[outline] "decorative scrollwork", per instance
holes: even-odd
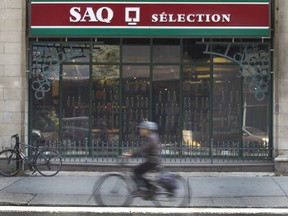
[[[241,44],[241,46],[236,44],[231,43],[227,43],[225,52],[221,53],[212,51],[209,49],[211,44],[206,42],[206,49],[204,53],[223,57],[228,59],[238,64],[241,69],[239,77],[243,77],[244,83],[249,86],[249,91],[254,94],[256,99],[260,101],[264,100],[265,96],[268,92],[269,82],[270,82],[269,67],[269,52],[263,48],[258,44]],[[235,48],[235,46],[241,47],[242,52],[236,52],[231,51],[232,47]]]
[[[89,51],[84,52],[83,50],[78,47],[72,47],[72,45],[65,49],[68,52],[64,52],[64,49],[59,46],[53,45],[55,46],[49,46],[49,44],[38,44],[33,47],[33,61],[31,69],[31,74],[33,80],[31,86],[34,91],[35,98],[39,100],[44,98],[46,93],[50,90],[52,84],[55,80],[61,76],[60,71],[60,67],[63,62],[80,57],[84,57],[90,53]]]

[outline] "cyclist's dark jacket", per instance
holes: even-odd
[[[146,158],[146,162],[154,163],[159,164],[160,162],[160,139],[158,134],[153,132],[146,137],[145,136],[145,140],[142,146],[137,150],[133,152],[133,156],[141,154]]]

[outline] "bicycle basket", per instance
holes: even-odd
[[[178,188],[177,183],[177,175],[175,173],[169,172],[164,172],[160,174],[159,184],[160,183],[164,188],[171,190],[177,189]]]

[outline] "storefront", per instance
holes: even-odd
[[[140,138],[135,125],[146,119],[159,123],[162,146],[162,153],[165,158],[173,158],[180,161],[212,161],[216,158],[227,159],[235,158],[242,160],[272,160],[272,110],[271,37],[270,33],[271,7],[269,0],[264,0],[188,1],[112,1],[98,2],[89,0],[82,2],[71,0],[64,1],[32,0],[30,7],[29,50],[29,128],[41,130],[48,140],[47,144],[58,149],[67,157],[103,158],[107,159],[117,156],[124,150],[135,148],[140,144]]]

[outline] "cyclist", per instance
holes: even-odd
[[[137,190],[132,193],[132,195],[137,196],[147,195],[144,193],[148,192],[140,189],[141,183],[144,183],[145,187],[147,188],[149,192],[153,192],[153,185],[150,184],[148,180],[144,177],[144,174],[148,172],[149,170],[153,170],[160,162],[160,140],[159,136],[157,132],[158,128],[158,125],[154,122],[148,121],[144,121],[138,125],[140,135],[144,137],[144,142],[142,146],[140,148],[133,152],[129,153],[130,152],[123,153],[123,156],[128,157],[132,157],[141,154],[146,158],[144,162],[136,166],[134,170],[133,170],[135,181],[137,185]]]

